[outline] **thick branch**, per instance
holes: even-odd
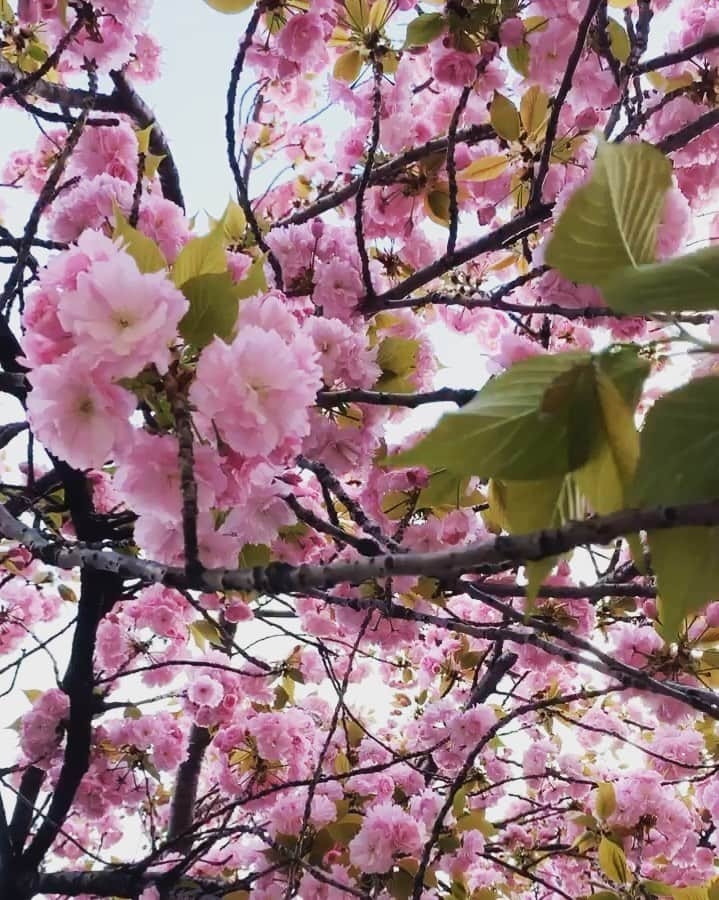
[[[270,593],[304,592],[314,588],[326,588],[343,583],[358,584],[371,579],[398,575],[457,576],[486,565],[520,563],[542,559],[564,553],[584,544],[606,544],[621,536],[641,531],[685,527],[716,526],[719,522],[719,499],[706,502],[648,509],[630,509],[602,517],[598,516],[530,534],[494,537],[457,550],[422,553],[389,554],[368,559],[322,565],[292,566],[281,562],[251,569],[206,569],[190,579],[183,569],[110,551],[97,551],[81,544],[65,545],[50,541],[38,532],[11,516],[4,507],[0,507],[0,533],[8,539],[22,543],[37,557],[48,564],[67,569],[76,567],[115,574],[122,578],[205,592],[258,590]]]

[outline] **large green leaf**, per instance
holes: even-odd
[[[421,15],[409,23],[406,31],[405,48],[418,47],[425,46],[437,38],[445,30],[446,24],[445,16],[441,13],[429,13]]]
[[[641,455],[631,494],[634,503],[641,506],[664,505],[698,502],[719,497],[719,375],[696,379],[658,399],[648,414],[641,435]]]
[[[225,273],[227,269],[227,261],[224,244],[224,219],[219,221],[207,235],[190,240],[181,250],[172,268],[172,277],[175,284],[181,286],[191,279],[204,275]]]
[[[486,384],[471,402],[458,411],[445,415],[433,431],[413,448],[392,458],[391,465],[423,465],[432,469],[445,468],[458,474],[517,480],[541,479],[566,473],[584,463],[589,455],[589,446],[582,436],[585,422],[576,413],[591,403],[591,385],[587,385],[587,374],[591,368],[591,355],[578,352],[534,357],[522,361]]]
[[[619,270],[600,286],[607,306],[620,312],[639,314],[655,312],[672,312],[684,310],[719,310],[719,248],[711,247],[663,262]]]
[[[688,527],[648,532],[652,565],[657,579],[660,628],[663,637],[669,642],[677,638],[686,617],[699,611],[719,595],[719,528]]]
[[[574,193],[556,224],[545,254],[545,260],[570,280],[599,286],[618,270],[653,262],[657,227],[666,192],[671,185],[671,162],[658,150],[647,143],[623,144],[603,144],[598,151],[591,179]]]
[[[661,397],[648,414],[641,436],[640,461],[631,490],[631,501],[638,506],[670,505],[719,498],[719,376],[711,376],[691,381],[686,385]],[[719,594],[719,529],[698,527],[649,532],[649,540],[653,568],[657,577],[662,632],[666,640],[674,640],[686,616],[701,609]]]
[[[182,290],[191,306],[179,324],[180,333],[187,342],[198,348],[206,346],[216,336],[226,339],[231,338],[238,317],[238,300],[236,296],[236,288],[229,273],[221,274],[206,274],[191,279],[182,285]]]

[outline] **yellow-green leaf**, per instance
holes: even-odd
[[[654,258],[657,228],[666,193],[671,184],[671,163],[658,149],[646,143],[600,145],[590,181],[575,191],[555,226],[545,254],[546,262],[570,280],[601,286],[617,271],[650,263]]]
[[[605,302],[617,311],[633,314],[664,312],[715,310],[719,305],[719,247],[708,247],[695,252],[661,262],[616,270],[600,286]]]
[[[710,896],[708,887],[706,885],[700,886],[695,886],[679,887],[673,886],[670,890],[670,896],[675,900],[709,900]]]
[[[549,100],[548,96],[540,86],[534,84],[522,97],[520,104],[520,115],[523,128],[529,137],[536,136],[544,130],[548,116],[548,106]]]
[[[609,38],[611,52],[616,59],[623,64],[627,62],[631,53],[631,44],[626,30],[615,20],[610,18],[608,21],[607,30]]]
[[[351,83],[356,79],[360,72],[363,64],[363,56],[359,49],[353,48],[345,52],[336,60],[333,72],[333,76],[338,79]]]
[[[657,579],[660,632],[667,642],[674,641],[681,631],[684,620],[690,615],[697,612],[717,597],[719,590],[719,528],[697,527],[687,527],[664,530],[650,531],[648,535],[653,569]]]
[[[516,47],[509,48],[507,51],[508,60],[515,71],[524,77],[529,77],[530,46],[525,42]]]
[[[445,468],[461,475],[477,475],[514,480],[530,480],[566,474],[584,463],[589,456],[589,447],[577,430],[581,420],[572,415],[573,404],[584,397],[582,370],[591,365],[591,355],[579,351],[554,355],[536,356],[516,363],[512,368],[491,380],[479,391],[473,400],[458,411],[446,414],[434,429],[413,448],[393,458],[392,465],[424,465],[431,469]],[[577,432],[578,440],[570,440],[570,433]]]
[[[427,192],[424,197],[424,208],[429,218],[437,224],[447,227],[450,221],[450,210],[449,191],[447,187],[437,187]]]
[[[151,124],[143,129],[136,130],[135,133],[138,143],[138,153],[148,154],[149,152],[150,139],[154,124]]]
[[[162,270],[167,268],[167,262],[162,252],[156,242],[138,230],[132,227],[122,213],[119,207],[115,206],[115,225],[112,238],[120,240],[124,249],[135,261],[141,273],[150,273]]]
[[[491,125],[498,135],[511,142],[518,140],[521,128],[520,115],[513,103],[504,95],[499,92],[495,91],[489,108]]]
[[[597,794],[595,804],[596,813],[599,818],[605,820],[616,810],[616,796],[614,786],[611,782],[600,782],[596,788]]]
[[[181,286],[191,279],[204,275],[215,275],[227,272],[227,262],[224,245],[224,222],[219,222],[210,233],[204,236],[190,240],[181,250],[172,268],[172,277],[175,284]]]
[[[719,375],[695,379],[658,399],[647,416],[641,435],[641,455],[632,490],[632,503],[641,506],[671,505],[696,502],[719,496]]]
[[[232,337],[237,319],[238,311],[237,288],[228,272],[220,274],[206,274],[191,278],[183,283],[182,290],[189,302],[189,309],[179,324],[180,335],[191,345],[201,348],[210,343],[215,336],[228,340]]]
[[[409,23],[407,27],[405,43],[405,48],[420,47],[425,46],[440,36],[444,31],[446,24],[445,16],[441,13],[428,13],[420,16]]]
[[[630,881],[630,876],[624,851],[616,844],[605,837],[602,837],[598,850],[598,859],[600,867],[607,878],[616,883],[622,884],[626,884]]]
[[[482,182],[492,180],[501,176],[507,169],[510,163],[510,159],[504,155],[489,155],[478,158],[457,173],[457,178],[461,180]]]
[[[217,11],[228,14],[234,14],[242,12],[252,6],[254,0],[204,0],[208,5]]]

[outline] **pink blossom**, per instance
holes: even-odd
[[[191,389],[191,398],[198,411],[197,416],[211,435],[213,422],[226,442],[236,451],[245,455],[267,455],[289,437],[302,438],[309,432],[308,410],[321,383],[319,370],[313,355],[302,357],[283,341],[278,332],[261,330],[254,325],[240,329],[234,341],[229,345],[217,338],[203,351],[197,369],[197,377]]]
[[[478,59],[474,56],[464,52],[453,50],[443,50],[435,56],[433,63],[433,71],[435,79],[441,84],[462,87],[472,82],[476,76],[476,70]]]
[[[87,370],[84,355],[76,350],[53,363],[43,365],[31,371],[28,376],[32,389],[28,399],[28,414],[33,431],[47,449],[77,468],[100,467],[112,455],[115,449],[127,441],[130,431],[128,418],[135,408],[135,399],[133,395],[111,382],[108,372],[100,367]]]
[[[278,38],[278,47],[287,59],[299,64],[304,71],[317,70],[323,66],[327,59],[327,53],[325,45],[325,29],[321,17],[313,12],[292,15],[281,31]]]
[[[516,17],[505,19],[500,26],[499,35],[502,45],[508,48],[515,48],[521,46],[524,40],[525,30],[522,20]]]
[[[188,308],[187,300],[162,272],[141,273],[131,255],[119,250],[108,260],[96,262],[86,271],[78,275],[76,289],[63,292],[58,307],[58,318],[61,324],[74,338],[84,357],[91,361],[102,361],[117,376],[133,376],[151,362],[162,372],[166,371],[170,358],[169,344],[176,336],[178,322]]]
[[[220,682],[208,675],[201,675],[195,678],[188,689],[188,697],[191,701],[199,706],[205,706],[214,707],[218,706],[222,699],[224,694],[223,688]]]
[[[134,184],[137,176],[138,154],[138,145],[136,136],[130,125],[122,121],[116,126],[88,128],[84,131],[72,156],[72,172],[80,175],[83,179],[90,178],[106,173],[111,176]]]
[[[419,852],[422,844],[422,833],[416,820],[398,806],[391,802],[386,802],[373,807],[365,816],[360,833],[349,843],[350,861],[362,871],[368,873],[382,873],[388,871],[392,866],[395,854],[407,855]]]

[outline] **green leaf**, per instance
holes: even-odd
[[[189,624],[188,629],[196,644],[200,650],[205,650],[208,641],[213,645],[221,646],[222,640],[221,634],[217,625],[210,621],[203,618],[195,621]]]
[[[517,47],[509,48],[507,52],[508,61],[515,71],[524,77],[528,77],[529,73],[530,49],[529,44],[525,42]]]
[[[404,47],[408,48],[425,46],[441,35],[445,29],[446,23],[445,16],[441,13],[428,13],[420,16],[409,23],[407,27],[406,36]]]
[[[530,480],[566,474],[584,463],[590,454],[585,435],[586,419],[573,414],[587,405],[587,376],[591,367],[591,355],[579,351],[554,355],[536,356],[522,361],[487,383],[470,403],[457,412],[446,414],[434,429],[413,448],[391,459],[391,465],[424,465],[431,469],[445,468],[459,475],[476,475],[512,480]]]
[[[600,145],[590,181],[575,191],[555,226],[553,234],[546,249],[545,260],[569,280],[601,286],[615,271],[652,262],[654,258],[656,232],[666,192],[671,185],[671,163],[658,149],[646,143],[629,143]]]
[[[627,406],[620,392],[609,377],[600,371],[597,375],[597,394],[601,411],[601,421],[596,438],[595,448],[587,463],[577,471],[576,477],[579,487],[597,513],[604,515],[624,507],[626,491],[633,478],[639,458],[639,437],[634,422],[634,409]]]
[[[450,222],[450,203],[448,186],[440,185],[435,185],[434,189],[428,191],[424,196],[424,208],[426,213],[433,222],[444,227],[448,227]]]
[[[337,821],[327,826],[329,832],[333,839],[338,843],[345,846],[354,838],[361,828],[363,820],[363,816],[358,813],[348,813]]]
[[[225,246],[235,245],[242,242],[245,236],[247,222],[243,209],[235,200],[230,199],[222,216],[218,221],[210,217],[210,223],[213,230],[218,227],[222,226],[222,230]]]
[[[655,312],[672,312],[684,310],[714,310],[719,308],[719,247],[710,247],[666,261],[617,271],[600,286],[605,301],[613,310],[633,314],[641,314]]]
[[[489,109],[491,125],[500,136],[511,142],[518,140],[521,129],[520,115],[513,103],[504,95],[495,90]]]
[[[507,169],[511,161],[506,155],[491,155],[479,157],[463,169],[457,172],[457,178],[461,180],[482,182],[496,179],[502,175]]]
[[[180,335],[191,345],[201,348],[210,343],[215,336],[230,340],[237,320],[238,310],[238,303],[233,282],[228,272],[221,274],[207,274],[192,278],[182,284],[182,290],[191,306],[179,324]]]
[[[641,435],[641,455],[631,494],[634,504],[642,506],[671,505],[696,502],[719,497],[719,376],[708,376],[692,380],[682,387],[659,398],[648,414]]]
[[[204,0],[208,5],[217,11],[228,14],[234,14],[242,12],[253,5],[253,0]]]
[[[141,273],[150,273],[166,269],[168,263],[156,242],[131,226],[117,205],[115,207],[115,227],[113,233],[113,239],[120,239],[125,250],[135,261]]]
[[[270,562],[271,556],[270,549],[267,545],[261,544],[245,544],[239,554],[238,565],[241,568],[251,568],[259,566],[265,566]]]
[[[615,58],[623,64],[628,61],[631,51],[631,45],[630,40],[626,31],[616,20],[610,18],[608,21],[607,30],[609,37],[611,51]]]
[[[481,832],[485,837],[489,838],[496,834],[497,830],[495,826],[486,819],[486,810],[483,808],[471,810],[471,811],[461,816],[457,821],[456,830],[461,833],[466,831],[477,830]]]
[[[624,851],[616,844],[605,837],[602,837],[598,850],[598,859],[601,870],[611,881],[621,884],[625,884],[629,882],[630,876]]]
[[[667,642],[675,640],[679,634],[686,617],[700,610],[719,595],[719,528],[687,527],[666,530],[650,531],[648,535],[653,569],[657,579],[658,597],[658,608],[662,635]]]
[[[640,881],[640,885],[645,891],[662,896],[671,897],[674,887],[665,883],[651,879],[643,879]]]
[[[608,349],[597,356],[596,360],[600,370],[610,378],[618,390],[627,406],[631,409],[635,409],[640,399],[645,381],[651,370],[651,365],[647,360],[638,355],[637,348],[633,345],[625,346],[619,345]]]
[[[30,703],[34,705],[37,701],[44,693],[44,691],[37,689],[24,689],[23,692]]]
[[[224,222],[220,221],[207,235],[190,240],[181,250],[172,268],[172,277],[175,284],[181,286],[191,279],[204,275],[221,274],[227,272],[227,262],[224,245]]]
[[[267,290],[267,285],[264,267],[265,256],[263,255],[255,258],[249,268],[244,278],[234,286],[233,291],[235,297],[239,300],[245,299]]]

